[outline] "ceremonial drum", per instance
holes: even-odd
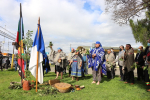
[[[56,83],[55,86],[59,91],[60,92],[62,93],[69,92],[71,85],[67,83]]]

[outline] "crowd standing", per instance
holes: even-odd
[[[76,81],[79,81],[80,77],[85,77],[85,74],[88,74],[88,68],[91,68],[92,70],[93,79],[92,84],[94,84],[99,85],[102,79],[104,73],[106,75],[108,79],[114,79],[115,75],[116,62],[118,62],[119,67],[120,77],[121,79],[118,81],[126,81],[123,83],[129,83],[132,85],[136,84],[135,83],[134,74],[135,66],[134,66],[136,63],[137,71],[137,81],[142,81],[146,83],[148,85],[150,85],[149,75],[148,68],[150,69],[150,40],[148,40],[147,46],[145,50],[143,50],[143,46],[139,46],[138,51],[135,58],[134,57],[134,50],[131,45],[132,44],[126,44],[125,48],[122,44],[119,48],[119,52],[117,56],[113,48],[107,49],[106,53],[99,41],[98,41],[94,44],[96,45],[91,47],[93,48],[89,50],[89,53],[87,53],[87,50],[83,48],[82,51],[78,50],[79,49],[76,50],[72,48],[70,53],[68,54],[70,55],[66,55],[61,48],[58,48],[56,52],[54,51],[51,45],[50,47],[51,51],[48,56],[45,57],[43,63],[43,72],[45,68],[47,74],[51,69],[50,70],[49,60],[53,61],[55,64],[56,80],[59,76],[59,74],[61,75],[61,79],[63,78],[63,74],[66,73],[66,66],[70,66],[68,70],[69,70],[69,77],[73,77],[72,78],[73,81],[76,77]],[[2,64],[3,56],[1,51],[0,54],[0,65],[2,71],[3,69]],[[7,70],[10,64],[9,57],[6,61],[6,66]],[[17,60],[14,61],[15,65],[15,70],[17,70]],[[150,92],[150,89],[146,90]]]
[[[107,52],[105,52],[100,42],[98,40],[89,52],[89,54],[86,54],[87,50],[85,49],[82,50],[82,52],[78,50],[76,50],[72,48],[71,51],[67,57],[64,52],[63,53],[61,48],[58,48],[58,49],[57,53],[53,51],[52,46],[51,49],[51,53],[49,54],[49,58],[53,61],[55,62],[56,68],[57,73],[56,78],[58,78],[58,73],[62,73],[61,76],[61,80],[62,78],[63,71],[67,64],[68,64],[72,67],[69,68],[69,77],[71,76],[73,81],[75,77],[78,82],[79,78],[80,77],[84,77],[84,74],[88,74],[88,68],[91,68],[92,70],[93,79],[92,84],[97,83],[95,84],[99,85],[102,79],[102,75],[104,74],[108,76],[106,77],[109,79],[113,79],[115,76],[115,72],[116,62],[118,62],[119,70],[121,79],[118,81],[124,81],[125,84],[129,83],[132,85],[136,84],[135,83],[134,74],[135,66],[134,66],[136,63],[137,71],[137,81],[142,81],[148,83],[150,82],[149,78],[148,69],[150,65],[150,40],[148,40],[147,46],[144,52],[143,47],[144,46],[139,46],[138,51],[138,52],[136,55],[136,57],[134,57],[134,50],[131,45],[132,44],[126,44],[125,48],[122,44],[119,48],[119,52],[117,56],[113,48],[107,49]],[[67,59],[67,61],[63,63],[67,63],[63,66],[62,61],[65,59]],[[143,69],[146,67],[147,67],[147,69]],[[150,88],[149,90],[146,91],[150,91]]]

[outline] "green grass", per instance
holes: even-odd
[[[33,89],[29,91],[24,91],[21,89],[16,90],[12,90],[8,89],[9,85],[11,81],[20,81],[20,78],[17,71],[12,70],[14,71],[0,71],[0,100],[42,100],[150,100],[150,92],[146,92],[146,89],[150,87],[147,87],[144,82],[136,82],[135,85],[125,84],[123,82],[117,81],[121,78],[117,77],[112,80],[108,80],[106,77],[106,75],[102,80],[102,81],[98,87],[96,84],[91,84],[92,80],[92,76],[90,75],[86,76],[86,78],[85,79],[81,79],[77,82],[75,81],[71,81],[71,78],[68,77],[68,74],[64,75],[64,78],[60,81],[76,85],[83,85],[86,87],[80,91],[76,91],[71,93],[59,93],[55,96],[50,95],[42,96],[35,92],[35,89]],[[51,72],[49,72],[49,73],[45,75],[44,80],[45,81],[56,78],[55,77],[55,73]],[[35,80],[34,77],[33,79]]]

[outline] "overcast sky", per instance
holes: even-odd
[[[91,46],[93,42],[97,41],[101,42],[103,46],[113,46],[117,47],[121,45],[126,45],[124,44],[130,43],[133,47],[137,47],[141,45],[140,43],[136,43],[132,34],[132,33],[131,29],[129,25],[124,26],[120,26],[114,23],[111,19],[111,18],[110,14],[106,14],[105,11],[105,5],[104,0],[0,0],[0,26],[5,27],[6,24],[6,29],[12,32],[13,33],[17,34],[17,30],[19,18],[20,8],[19,10],[20,4],[21,1],[22,5],[22,11],[24,26],[24,33],[27,33],[28,30],[32,30],[34,34],[32,38],[34,39],[34,36],[36,32],[37,28],[38,17],[40,17],[41,22],[40,22],[43,35],[45,43],[45,47],[47,47],[49,42],[52,41],[54,45],[54,46],[55,51],[58,47],[62,48],[64,52],[68,53],[70,50],[70,45],[76,49],[77,46]],[[5,39],[5,50],[8,49],[8,39]],[[11,43],[9,48],[11,50],[8,52],[12,52],[12,46]],[[0,41],[3,41],[4,39],[1,35],[0,37]],[[46,51],[49,52],[50,50],[46,48]],[[9,42],[11,41],[10,39]]]

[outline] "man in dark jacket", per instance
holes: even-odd
[[[1,71],[3,71],[2,63],[3,57],[1,50],[0,53],[0,63]]]
[[[6,61],[6,68],[7,70],[10,63],[9,56]]]
[[[150,40],[149,38],[146,49],[145,50],[143,58],[144,58],[145,62],[145,66],[147,66],[147,68],[149,67],[150,63],[149,64],[150,60]],[[150,82],[149,78],[148,69],[146,69],[144,71],[144,78],[146,83],[149,83]],[[150,89],[149,89],[146,91],[150,92]]]
[[[137,69],[137,80],[140,81],[140,77],[143,81],[144,79],[143,74],[143,70],[142,65],[143,67],[145,62],[143,58],[144,54],[143,50],[143,46],[140,46],[138,49],[138,53],[136,55],[135,61],[138,66]]]

